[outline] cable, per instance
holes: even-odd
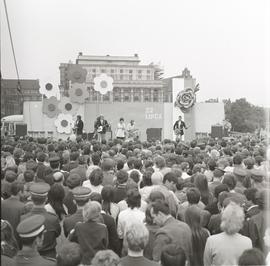
[[[20,90],[20,84],[19,80],[20,81],[18,69],[17,64],[15,53],[13,42],[13,39],[12,38],[10,26],[8,14],[6,2],[6,0],[3,0],[5,8],[5,10],[7,21],[8,27],[10,38],[12,49],[14,60],[16,71],[18,82],[18,86]]]

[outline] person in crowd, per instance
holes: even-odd
[[[175,245],[177,244],[167,244],[162,248],[160,262],[161,262],[161,266],[185,266],[187,265],[187,261],[185,252],[182,247]]]
[[[40,182],[45,181],[45,177],[46,169],[49,167],[44,164],[46,159],[46,154],[42,151],[37,154],[37,159],[36,157],[37,163],[36,178],[36,182]]]
[[[127,243],[128,249],[128,253],[126,257],[121,258],[121,265],[124,266],[158,266],[159,264],[153,261],[151,261],[144,257],[143,254],[144,249],[146,246],[148,241],[149,233],[147,229],[143,223],[136,223],[135,221],[126,226],[125,238]]]
[[[86,171],[86,178],[90,178],[89,177],[92,171],[96,169],[100,169],[101,159],[101,155],[99,153],[95,152],[91,155],[91,159],[90,164]]]
[[[105,224],[107,228],[108,232],[108,248],[112,250],[117,254],[121,254],[120,247],[120,242],[118,238],[116,226],[116,223],[112,216],[111,217],[108,213],[107,215],[102,209],[100,218],[101,222]],[[91,201],[96,201],[100,203],[101,205],[102,201],[102,198],[100,194],[95,192],[93,193],[91,193],[90,198]]]
[[[204,250],[206,242],[207,239],[210,235],[209,231],[201,226],[201,211],[197,206],[193,205],[193,206],[188,207],[186,211],[185,212],[185,221],[189,226],[191,230],[192,234],[192,250],[193,252],[191,260],[191,265],[198,266],[203,265],[203,258]]]
[[[116,177],[114,171],[115,164],[114,160],[110,158],[107,158],[103,160],[101,164],[101,168],[103,172],[103,179],[102,184],[103,186],[108,185],[113,185],[116,180]]]
[[[181,175],[182,179],[186,180],[184,179],[189,179],[190,177],[189,173],[188,175],[189,167],[189,163],[187,162],[182,162],[180,165],[182,172],[182,177]]]
[[[263,239],[264,237],[267,226],[267,217],[269,217],[269,208],[267,204],[269,204],[268,198],[269,196],[269,190],[265,189],[260,191],[256,193],[256,199],[259,209],[259,213],[251,217],[248,221],[248,235],[252,241],[253,247],[256,248],[260,249],[262,252],[266,253],[266,249],[265,244]]]
[[[149,239],[147,244],[144,250],[144,256],[149,259],[152,260],[153,260],[153,246],[155,238],[155,235],[159,227],[158,225],[154,223],[153,218],[151,215],[151,207],[152,209],[151,202],[150,205],[149,203],[145,212],[145,222],[144,220],[145,225],[148,230],[149,234]],[[163,194],[160,195],[163,196]]]
[[[97,252],[92,260],[91,265],[92,266],[120,266],[120,259],[118,255],[113,252],[114,251],[107,249],[109,250],[105,250],[99,251]]]
[[[10,223],[13,229],[15,230],[20,221],[20,218],[25,212],[24,204],[20,201],[20,197],[23,193],[23,184],[19,183],[18,181],[14,181],[11,185],[10,187],[11,197],[1,202],[1,219],[6,220]],[[16,231],[14,231],[17,241],[19,240],[18,235]]]
[[[126,188],[127,183],[128,179],[128,174],[125,170],[121,170],[117,172],[116,176],[117,178],[114,190],[113,202],[117,203],[126,198],[127,193]]]
[[[32,210],[24,215],[21,216],[21,221],[22,221],[34,215],[42,215],[45,221],[44,224],[46,231],[44,233],[44,237],[43,244],[39,247],[38,252],[39,250],[40,255],[48,257],[55,258],[56,256],[56,238],[61,234],[61,228],[57,216],[51,213],[47,212],[45,208],[45,204],[47,201],[47,197],[50,187],[47,183],[41,182],[43,183],[34,183],[30,188],[31,196],[34,206]]]
[[[40,253],[40,248],[44,246],[45,237],[44,233],[45,227],[46,222],[44,216],[36,214],[26,218],[20,222],[17,228],[17,233],[19,234],[22,245],[22,249],[18,252],[15,258],[15,265],[26,265],[33,266],[35,265],[48,266],[52,265],[55,266],[55,259],[47,257],[43,257]]]
[[[253,216],[259,213],[260,211],[259,207],[257,203],[256,193],[258,196],[258,190],[255,188],[249,188],[244,191],[244,195],[246,196],[247,200],[244,207],[246,220],[248,220]]]
[[[108,124],[107,120],[105,120],[103,115],[101,114],[97,119],[94,124],[95,132],[98,136],[98,141],[101,142],[104,140],[105,140],[106,133],[109,128],[109,124]]]
[[[153,203],[152,202],[151,215],[153,218],[154,223],[155,223],[161,227],[157,230],[153,247],[153,261],[160,261],[161,253],[162,249],[165,244],[176,244],[183,248],[185,252],[187,260],[190,262],[191,257],[192,253],[192,235],[191,231],[189,227],[186,223],[179,221],[170,215],[170,211],[169,206],[164,202],[159,200]]]
[[[75,225],[79,222],[83,222],[83,209],[88,202],[90,198],[91,191],[90,189],[86,187],[82,187],[78,186],[72,190],[73,195],[76,202],[77,207],[77,211],[73,214],[64,218],[63,224],[63,228],[65,236],[68,237],[68,236],[72,229],[74,229]]]
[[[145,213],[140,210],[139,209],[141,205],[141,197],[137,189],[132,189],[127,191],[127,200],[128,209],[121,211],[118,217],[117,233],[120,240],[123,240],[126,231],[126,227],[131,223],[135,222],[135,221],[143,223],[143,222],[145,218]],[[124,245],[124,252],[126,247]]]
[[[24,180],[24,187],[23,192],[20,197],[20,201],[22,201],[24,203],[28,201],[30,201],[30,186],[34,183],[35,175],[34,171],[30,170],[26,170],[23,174]]]
[[[236,193],[244,194],[244,192],[249,186],[250,188],[250,179],[249,177],[246,169],[236,168],[235,168],[233,173],[235,177],[236,181],[236,185],[234,189]]]
[[[8,199],[11,195],[11,183],[17,180],[17,175],[14,171],[8,170],[1,176],[1,197],[4,199]],[[4,174],[4,179],[2,179],[2,177]]]
[[[64,217],[65,216],[66,216],[68,212],[67,208],[63,203],[64,198],[65,196],[65,192],[63,186],[60,184],[59,184],[56,183],[51,186],[49,191],[48,194],[48,202],[45,206],[46,211],[50,213],[54,214],[58,217],[59,221],[62,221]]]
[[[12,225],[6,220],[2,220],[1,218],[1,256],[4,256],[8,262],[8,259],[6,258],[12,258],[16,255],[19,248],[17,241],[15,237],[14,231]]]
[[[214,178],[214,172],[217,166],[216,161],[216,160],[211,158],[207,163],[207,168],[208,168],[204,173],[207,178],[208,182],[212,182]]]
[[[265,231],[264,240],[264,244],[266,248],[266,256],[265,261],[266,259],[266,265],[270,265],[270,227],[268,226]]]
[[[124,118],[120,118],[116,128],[116,132],[115,134],[117,139],[125,140],[126,134],[126,126],[124,122]]]
[[[87,180],[86,175],[87,166],[86,161],[86,157],[82,155],[80,157],[79,155],[78,161],[78,165],[77,167],[72,169],[70,172],[70,173],[74,173],[78,174],[81,178],[82,183],[83,182]]]
[[[234,202],[230,202],[223,212],[222,215],[221,228],[223,231],[222,233],[211,236],[207,238],[204,254],[204,266],[213,265],[236,265],[240,256],[244,250],[252,248],[252,243],[249,238],[238,233],[243,225],[244,217],[244,213],[243,209],[239,205]]]
[[[56,261],[56,265],[59,266],[81,266],[82,254],[79,244],[75,243],[67,243],[60,247],[60,248],[58,251]]]
[[[101,192],[103,188],[102,182],[103,180],[103,171],[100,169],[96,169],[92,171],[89,177],[89,180],[83,182],[83,186],[86,187],[87,187],[93,192],[101,193]]]
[[[84,206],[83,211],[83,218],[84,222],[76,224],[74,229],[69,238],[73,242],[77,242],[80,246],[83,255],[82,260],[82,264],[90,265],[92,259],[96,253],[98,251],[107,249],[108,245],[108,232],[105,224],[100,223],[101,206],[99,202],[94,201],[90,201]]]
[[[245,250],[239,258],[238,262],[238,266],[254,266],[258,265],[259,266],[266,265],[265,262],[265,258],[263,252],[258,249],[254,248],[246,250]]]
[[[143,174],[142,178],[141,187],[139,190],[140,194],[141,194],[142,200],[146,201],[154,187],[153,186],[151,178],[152,174],[152,172],[150,171],[145,171]]]
[[[107,185],[105,185],[102,190],[101,192],[102,202],[102,209],[106,214],[111,215],[114,219],[116,221],[118,217],[120,210],[119,206],[115,203],[113,201],[114,194],[114,190],[113,186]]]
[[[254,169],[250,172],[251,182],[251,187],[254,188],[258,189],[259,190],[263,190],[266,186],[267,188],[267,184],[264,179],[264,172],[260,170]]]
[[[205,175],[203,174],[197,174],[194,178],[194,183],[195,185],[199,190],[201,194],[201,201],[206,205],[210,204],[213,200],[213,195],[209,191],[207,179]]]
[[[210,193],[214,194],[215,187],[216,187],[221,184],[221,181],[223,177],[224,173],[224,171],[218,168],[213,170],[213,175],[212,180],[209,184],[208,186],[209,190]]]
[[[78,161],[78,159],[80,155],[78,151],[74,151],[70,153],[70,160],[66,165],[65,163],[62,167],[62,170],[65,171],[69,172],[73,169],[77,168],[79,164]]]
[[[66,181],[66,184],[69,190],[65,195],[65,197],[63,201],[64,205],[66,206],[68,210],[68,214],[73,214],[76,212],[77,208],[75,203],[74,202],[74,196],[72,192],[73,189],[81,186],[81,178],[78,174],[74,173],[71,173],[68,177]]]

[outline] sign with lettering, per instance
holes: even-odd
[[[162,114],[160,113],[156,113],[153,107],[146,107],[145,110],[145,119],[148,120],[158,120],[162,119]]]

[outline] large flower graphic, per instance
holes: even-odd
[[[62,113],[67,114],[75,115],[79,107],[79,104],[72,102],[71,101],[69,97],[62,97],[60,102],[59,104],[59,108]]]
[[[71,101],[71,102],[76,103],[84,103],[86,98],[89,97],[89,93],[88,93],[86,84],[74,83],[72,85],[71,83],[71,88],[69,89],[69,93]]]
[[[187,112],[194,104],[196,100],[196,96],[193,89],[189,88],[186,89],[179,92],[176,98],[176,100],[174,104],[175,107],[179,107],[180,108],[182,112]]]
[[[42,94],[46,96],[48,98],[53,97],[57,97],[59,93],[59,87],[48,82],[49,83],[43,84],[42,83],[39,89],[40,94]]]
[[[57,118],[54,123],[55,123],[56,128],[58,133],[63,133],[68,134],[72,133],[72,128],[74,127],[74,123],[72,119],[72,115],[70,114],[61,114],[63,113],[59,114]]]
[[[45,97],[43,100],[43,105],[42,112],[48,116],[48,117],[52,118],[56,116],[59,112],[58,106],[59,104],[59,102],[56,97],[51,97],[47,99]]]
[[[109,91],[112,91],[113,89],[113,78],[105,74],[102,74],[94,78],[94,89],[104,95],[105,94]]]
[[[71,65],[70,64],[67,70],[67,76],[68,80],[69,80],[73,83],[84,83],[86,81],[87,71],[86,69],[82,68],[82,66],[74,64]]]

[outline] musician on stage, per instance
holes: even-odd
[[[83,122],[80,115],[77,115],[77,119],[75,123],[75,129],[74,127],[75,131],[75,134],[78,136],[82,136],[83,132],[84,123]]]
[[[139,137],[139,133],[138,129],[135,128],[135,124],[134,120],[131,120],[129,124],[128,123],[126,130],[127,128],[127,140],[134,140],[138,138]]]
[[[116,138],[118,139],[125,140],[126,134],[126,127],[124,122],[124,118],[120,118],[118,125],[117,123],[116,134]]]
[[[176,137],[176,140],[180,139],[181,140],[182,140],[184,133],[184,129],[187,129],[188,128],[185,123],[186,122],[182,121],[182,116],[179,116],[178,120],[174,123],[173,129],[175,133]]]
[[[105,120],[103,115],[100,115],[95,122],[94,126],[95,130],[95,133],[98,134],[98,141],[106,140],[105,139],[107,129],[108,131],[109,125],[108,123],[107,120]]]

